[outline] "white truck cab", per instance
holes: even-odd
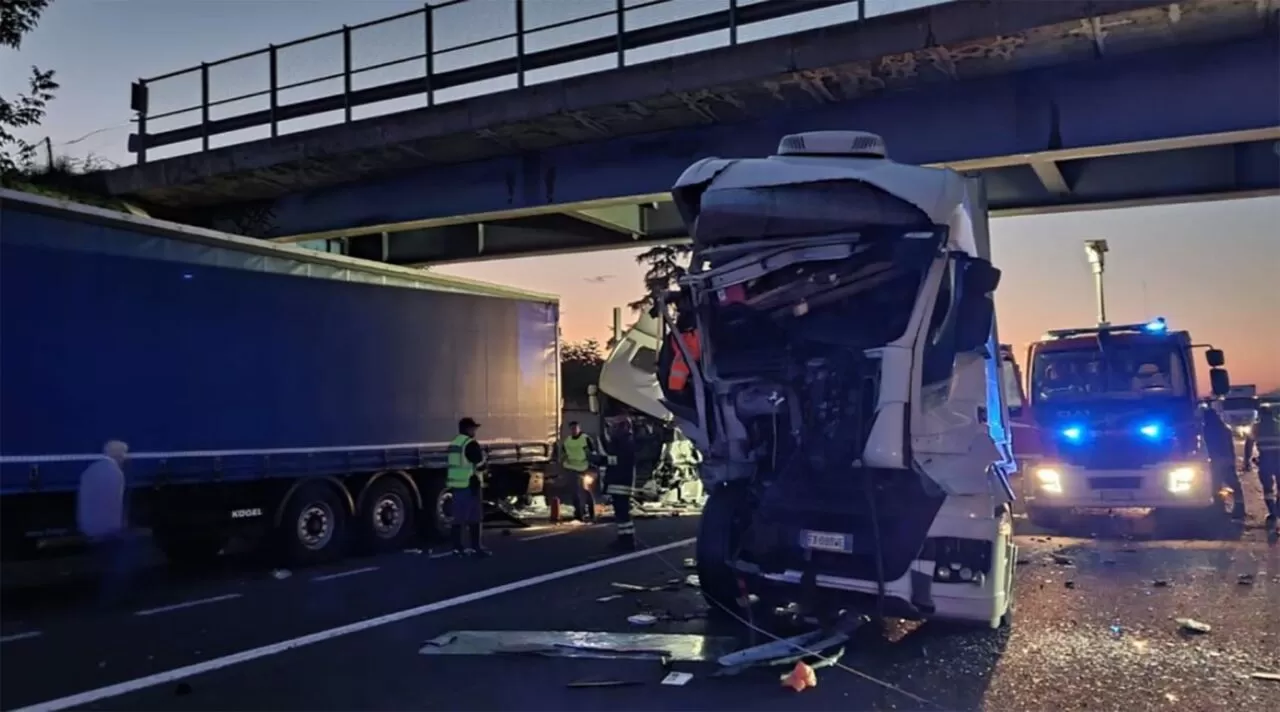
[[[1001,356],[992,298],[1000,273],[991,265],[985,199],[980,180],[948,170],[897,164],[888,158],[881,137],[861,132],[831,131],[785,136],[773,157],[701,160],[685,171],[672,193],[694,243],[689,273],[659,309],[666,334],[658,357],[661,401],[705,457],[700,470],[709,495],[702,519],[697,550],[701,587],[714,607],[734,609],[740,580],[764,602],[796,604],[818,618],[839,611],[869,611],[906,618],[943,618],[999,627],[1010,609],[1015,556],[1008,479],[1014,468]],[[688,364],[688,384],[677,391],[668,377],[679,363]],[[695,333],[700,341],[694,354],[684,334]]]

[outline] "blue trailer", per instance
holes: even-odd
[[[131,516],[173,560],[212,557],[242,528],[260,531],[296,564],[331,559],[356,544],[374,550],[395,548],[446,523],[449,508],[443,475],[447,448],[461,416],[475,417],[490,460],[487,495],[492,500],[539,493],[560,423],[557,298],[7,191],[0,191],[0,512],[6,558],[75,539],[75,496],[81,472],[112,438],[128,442]]]

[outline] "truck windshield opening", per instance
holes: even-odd
[[[1098,349],[1040,352],[1035,359],[1031,389],[1037,403],[1103,398],[1108,399],[1139,399],[1149,397],[1185,397],[1189,389],[1185,362],[1180,350],[1174,346],[1113,344],[1104,351]]]

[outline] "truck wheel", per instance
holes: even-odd
[[[219,532],[185,530],[178,527],[159,526],[152,530],[152,538],[155,545],[164,555],[171,565],[183,567],[207,565],[219,556],[228,542],[228,536]]]
[[[727,562],[739,552],[748,504],[746,488],[741,485],[729,484],[716,487],[711,490],[702,512],[696,544],[696,563],[701,591],[713,615],[743,616],[747,613],[739,602],[740,594],[737,572]]]
[[[293,493],[284,511],[279,530],[285,559],[290,565],[309,565],[331,560],[342,555],[345,549],[348,518],[345,502],[331,486],[322,482],[312,482],[302,486]]]
[[[381,552],[402,548],[415,533],[416,504],[408,487],[394,476],[385,476],[373,482],[365,493],[360,515],[360,532],[363,546],[370,551]]]

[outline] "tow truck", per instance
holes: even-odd
[[[1029,417],[1038,432],[1042,458],[1023,481],[1027,517],[1039,526],[1056,527],[1069,510],[1146,508],[1177,510],[1217,519],[1225,513],[1225,496],[1210,469],[1211,456],[1204,446],[1203,421],[1192,354],[1195,345],[1187,331],[1170,330],[1165,318],[1147,322],[1055,330],[1030,346],[1028,360],[1031,367]],[[1226,395],[1230,383],[1222,351],[1208,347],[1206,355],[1213,394]]]
[[[659,354],[661,401],[704,456],[700,472],[708,493],[697,540],[697,571],[710,608],[743,617],[751,595],[767,610],[793,605],[797,616],[826,625],[864,615],[943,619],[997,629],[1009,622],[1016,556],[1011,517],[1013,459],[993,297],[1001,273],[991,264],[985,195],[981,178],[891,161],[880,136],[856,131],[825,131],[784,136],[776,154],[765,158],[703,159],[685,170],[672,194],[693,242],[689,274],[658,302],[665,335]],[[666,379],[677,356],[689,367],[689,386],[675,393]],[[692,327],[702,343],[696,356],[679,336]]]

